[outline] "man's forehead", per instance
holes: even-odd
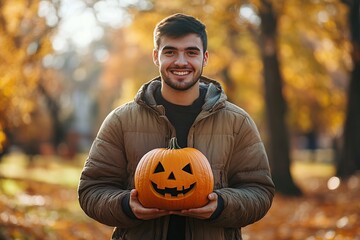
[[[165,36],[161,37],[160,42],[159,49],[161,50],[165,48],[182,49],[187,49],[191,48],[196,49],[203,50],[203,46],[201,38],[196,34],[189,34],[184,36],[178,37]]]

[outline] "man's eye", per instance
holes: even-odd
[[[173,55],[174,53],[174,51],[164,51],[163,54],[166,55]]]
[[[194,51],[189,51],[188,54],[190,56],[197,56],[199,53],[200,52]]]

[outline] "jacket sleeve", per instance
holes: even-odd
[[[224,200],[224,207],[220,216],[211,222],[216,225],[228,228],[239,228],[255,222],[263,218],[271,206],[275,190],[273,182],[271,178],[270,169],[265,149],[255,124],[248,115],[242,122],[239,132],[235,134],[233,153],[230,159],[227,175],[228,187],[215,190]]]
[[[111,226],[117,226],[123,228],[128,228],[141,223],[141,221],[130,217],[123,211],[122,204],[122,200],[128,196],[130,191],[128,182],[127,163],[126,157],[123,148],[123,141],[121,123],[113,110],[104,121],[93,143],[81,174],[78,189],[78,194],[80,206],[88,216],[104,224]]]

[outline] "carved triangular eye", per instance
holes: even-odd
[[[183,166],[182,170],[190,174],[192,174],[192,169],[190,163],[188,164],[184,167]]]
[[[164,172],[165,170],[162,164],[160,163],[162,162],[159,162],[154,171],[154,173]]]

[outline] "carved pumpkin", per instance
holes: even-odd
[[[209,163],[206,157],[198,150],[194,148],[179,148],[176,138],[172,138],[169,143],[169,148],[157,148],[150,151],[143,156],[137,166],[134,177],[135,183],[135,187],[138,192],[138,198],[141,204],[146,207],[173,210],[178,210],[202,207],[208,203],[208,194],[212,192],[214,183],[212,171]]]

